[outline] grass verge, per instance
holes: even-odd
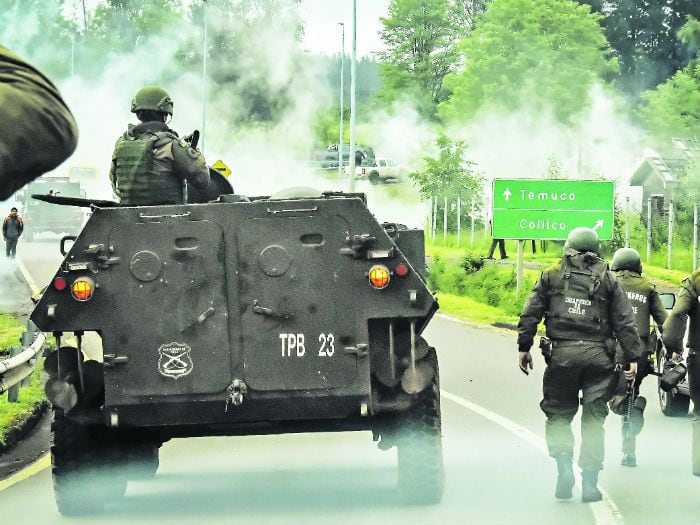
[[[9,346],[16,346],[20,344],[19,341],[21,334],[24,329],[24,325],[15,317],[6,313],[0,313],[0,354],[6,353]]]
[[[43,386],[41,383],[41,372],[43,368],[43,363],[39,361],[34,372],[31,377],[30,385],[25,387],[20,387],[19,398],[19,402],[15,403],[8,403],[6,393],[0,397],[0,446],[4,446],[8,429],[17,425],[31,414],[34,410],[36,406],[44,402],[45,398]]]

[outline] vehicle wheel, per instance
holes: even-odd
[[[690,397],[673,390],[669,392],[664,391],[660,386],[661,378],[658,378],[657,388],[660,406],[663,414],[670,417],[685,417],[688,413],[690,401]],[[660,350],[657,355],[657,370],[662,373],[665,371],[666,363],[665,350]]]
[[[438,364],[435,351],[432,347],[424,360],[435,366],[435,375],[431,385],[418,395],[416,404],[406,412],[397,439],[399,489],[408,503],[431,504],[440,502],[444,489],[444,471],[441,435],[441,418]]]
[[[371,171],[368,177],[368,178],[371,184],[376,185],[380,183],[379,173],[375,171]]]
[[[153,478],[156,474],[159,467],[159,455],[160,443],[156,442],[144,442],[130,445],[126,452],[128,464],[128,475],[129,479],[143,480]]]
[[[83,426],[69,419],[61,409],[54,408],[52,427],[53,440],[51,448],[52,472],[55,499],[60,513],[66,515],[82,515],[97,512],[107,503],[123,496],[126,489],[126,479],[117,473],[110,471],[113,461],[112,454],[115,448],[106,435],[107,429],[96,427]]]

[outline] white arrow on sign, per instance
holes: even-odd
[[[510,201],[509,200],[512,194],[508,188],[507,187],[503,194],[504,197],[506,201]]]
[[[603,227],[604,223],[604,220],[597,220],[593,228],[592,228],[594,231],[598,229]]]

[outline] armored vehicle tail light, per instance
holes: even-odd
[[[65,278],[63,277],[56,277],[53,282],[53,286],[57,291],[61,291],[65,290],[67,286],[67,282]]]
[[[389,283],[390,279],[390,274],[389,270],[386,266],[382,265],[375,265],[370,268],[368,276],[370,284],[377,289],[382,289],[387,287]]]
[[[403,277],[407,276],[409,272],[409,268],[406,264],[402,263],[400,263],[396,266],[395,270],[395,274],[399,276],[399,277]]]
[[[71,292],[74,298],[78,301],[84,302],[91,299],[95,288],[94,281],[88,277],[80,277],[75,280],[71,286]]]

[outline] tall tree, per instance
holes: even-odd
[[[440,116],[449,121],[464,121],[474,117],[482,108],[508,112],[524,107],[537,111],[551,110],[560,121],[567,122],[586,107],[592,85],[605,80],[616,72],[616,61],[610,58],[607,42],[599,25],[600,15],[591,14],[589,8],[567,0],[493,0],[479,25],[461,44],[459,49],[464,66],[460,72],[451,75],[445,80],[446,87],[452,91],[452,98],[440,105]]]
[[[581,3],[589,5],[594,11],[603,15],[601,23],[605,29],[606,36],[620,62],[620,75],[619,82],[623,91],[635,101],[643,90],[650,89],[663,82],[687,64],[690,58],[687,48],[679,44],[677,34],[689,15],[700,17],[700,2],[692,0],[577,0]]]
[[[392,0],[389,7],[389,15],[382,19],[383,28],[381,35],[387,49],[379,54],[382,64],[381,70],[384,83],[381,97],[385,102],[407,97],[425,114],[430,115],[434,114],[436,105],[446,99],[448,94],[443,85],[443,78],[455,68],[456,62],[455,46],[458,41],[458,32],[465,29],[460,27],[454,4],[449,0]]]

